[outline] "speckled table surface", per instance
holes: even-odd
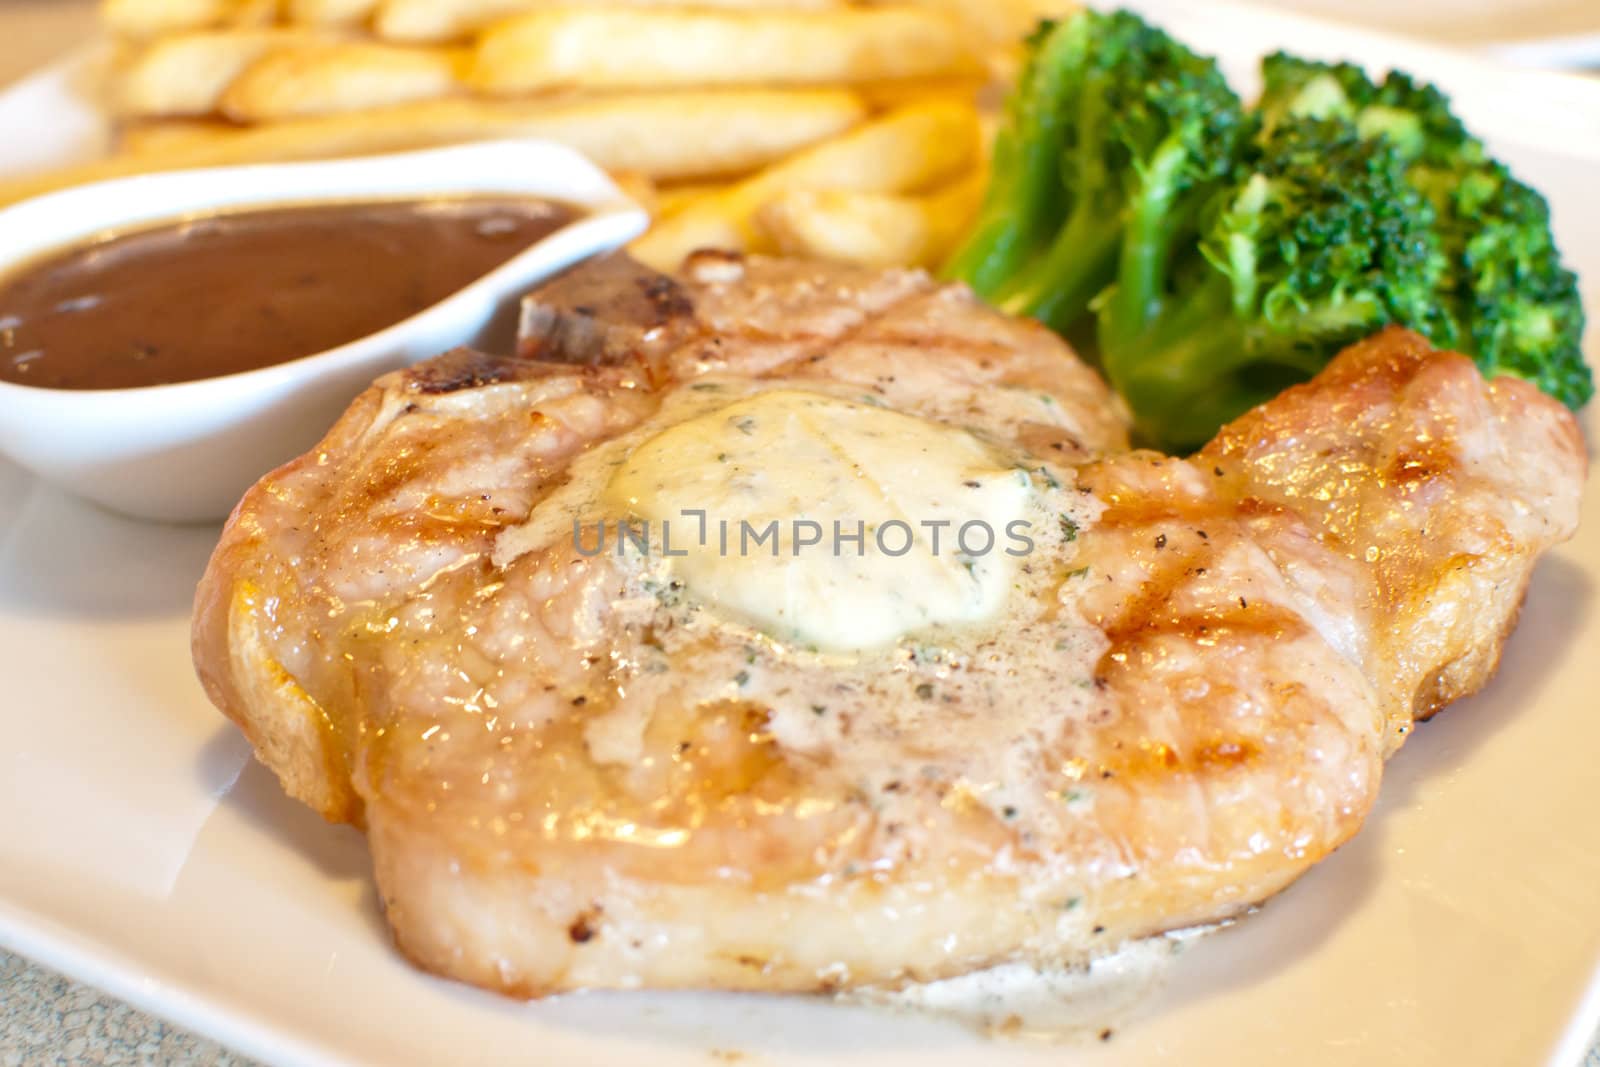
[[[206,1039],[145,1014],[121,1002],[0,949],[0,1067],[130,1067],[134,1065],[236,1067],[252,1063]],[[93,31],[93,0],[0,0],[0,37],[21,46],[0,50],[0,84],[8,83],[87,38]],[[1598,1034],[1581,1067],[1600,1067],[1600,1038]]]
[[[237,1067],[251,1063],[212,1042],[155,1019],[91,989],[0,950],[0,1067],[131,1067],[137,1065]]]

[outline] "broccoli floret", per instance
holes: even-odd
[[[1112,280],[1123,242],[1133,240],[1155,259],[1192,224],[1197,208],[1232,167],[1244,125],[1243,107],[1211,59],[1203,59],[1129,12],[1100,14],[1086,10],[1032,38],[1026,75],[1005,129],[999,135],[990,195],[975,234],[954,257],[947,271],[1011,312],[1031,314],[1064,333],[1086,317],[1091,299]],[[1053,116],[1052,200],[1043,195],[1035,167],[1043,164],[1015,147],[1045,112]],[[1039,72],[1053,65],[1053,79]]]
[[[1574,408],[1589,400],[1594,388],[1578,344],[1585,323],[1574,276],[1561,264],[1544,198],[1514,178],[1456,118],[1444,93],[1397,71],[1374,83],[1358,65],[1321,63],[1280,53],[1263,61],[1263,93],[1255,108],[1245,112],[1210,58],[1200,57],[1132,14],[1084,12],[1036,31],[996,145],[991,186],[974,232],[946,270],[1010,312],[1032,314],[1065,335],[1092,341],[1105,372],[1128,402],[1145,440],[1178,449],[1203,442],[1226,420],[1317,371],[1341,348],[1385,324],[1400,323],[1473,356],[1485,373],[1522,376]]]
[[[1572,408],[1581,407],[1593,394],[1592,376],[1580,349],[1585,319],[1574,275],[1563,265],[1551,231],[1548,205],[1539,193],[1514,178],[1461,124],[1440,89],[1393,71],[1378,85],[1351,64],[1323,64],[1279,53],[1263,61],[1263,94],[1258,108],[1267,125],[1295,116],[1312,115],[1343,118],[1367,138],[1383,137],[1395,145],[1407,162],[1407,181],[1426,196],[1435,213],[1446,266],[1435,301],[1423,317],[1404,320],[1439,345],[1469,352],[1486,375],[1509,374],[1525,378]]]
[[[1264,127],[1270,131],[1289,118],[1342,119],[1353,122],[1358,111],[1371,102],[1376,90],[1363,69],[1350,63],[1331,64],[1304,59],[1282,51],[1264,57],[1261,67],[1263,89],[1256,108]]]
[[[1526,379],[1574,410],[1584,405],[1594,395],[1592,373],[1583,356],[1581,344],[1585,320],[1575,275],[1563,265],[1551,235],[1548,204],[1538,192],[1515,179],[1503,165],[1489,160],[1466,170],[1438,199],[1441,231],[1453,260],[1448,292],[1464,334],[1463,343],[1486,375],[1508,374]]]
[[[1137,429],[1150,442],[1177,449],[1201,444],[1224,422],[1320,369],[1337,350],[1388,323],[1415,321],[1425,315],[1447,264],[1439,250],[1431,205],[1405,178],[1405,159],[1388,140],[1364,138],[1345,120],[1289,117],[1262,133],[1203,216],[1197,241],[1186,241],[1152,264],[1137,243],[1125,242],[1115,284],[1099,302],[1098,341],[1102,365],[1135,414]]]

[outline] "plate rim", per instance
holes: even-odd
[[[281,1028],[189,981],[157,979],[141,973],[141,962],[101,938],[69,927],[0,893],[0,945],[30,961],[264,1063],[328,1067],[353,1062],[318,1041]],[[1479,52],[1440,46],[1418,39],[1313,15],[1229,2],[1212,5],[1216,11],[1299,26],[1304,33],[1324,26],[1346,35],[1380,41],[1412,53],[1436,55],[1459,67],[1476,66],[1507,80],[1564,87],[1593,95],[1600,119],[1600,80],[1562,72],[1522,70],[1504,65],[1505,50],[1536,46],[1542,42],[1516,42]],[[1594,1042],[1600,1018],[1600,950],[1596,951],[1586,986],[1571,991],[1573,1007],[1546,1060],[1550,1067],[1577,1067]],[[0,105],[14,93],[38,86],[44,79],[65,77],[103,56],[105,41],[92,41],[0,89]],[[1163,0],[1135,1],[1128,6],[1164,11]],[[1599,139],[1588,153],[1568,152],[1580,161],[1590,156],[1600,165]],[[25,493],[38,484],[35,477],[25,473],[21,484]],[[1592,41],[1600,48],[1600,33]]]

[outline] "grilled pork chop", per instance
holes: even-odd
[[[1586,454],[1570,413],[1520,380],[1484,381],[1470,362],[1396,328],[1349,349],[1316,378],[1241,418],[1189,460],[1129,450],[1117,402],[1058,339],[923,276],[700,254],[675,281],[615,259],[581,267],[530,299],[519,358],[455,352],[375,382],[313,451],[262,479],[231,518],[197,596],[194,657],[209,695],[244,731],[289,792],[328,817],[365,826],[386,911],[401,950],[426,969],[523,997],[581,988],[681,987],[814,991],[939,979],[1010,961],[1072,964],[1147,934],[1228,917],[1280,890],[1353,834],[1373,804],[1383,764],[1419,719],[1480,686],[1492,672],[1539,553],[1573,533]],[[864,541],[805,556],[798,531],[780,533],[777,555],[722,546],[706,527],[798,517],[866,524]],[[605,518],[656,520],[700,509],[674,557],[651,541],[595,545]],[[926,522],[1022,530],[1030,550],[932,552]],[[875,541],[899,516],[917,547],[899,556]]]

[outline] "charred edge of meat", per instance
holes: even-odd
[[[635,284],[646,302],[654,309],[658,322],[665,323],[675,319],[693,317],[695,308],[692,301],[676,280],[666,275],[655,274],[647,277],[642,276],[635,279]]]
[[[649,359],[680,342],[695,326],[695,308],[687,292],[675,279],[646,267],[622,253],[615,253],[586,261],[560,275],[525,297],[522,303],[518,351],[520,358],[572,365],[610,366]]]
[[[415,392],[434,395],[518,380],[533,376],[534,369],[518,359],[494,355],[466,347],[459,347],[440,356],[416,365],[407,372],[409,387]]]

